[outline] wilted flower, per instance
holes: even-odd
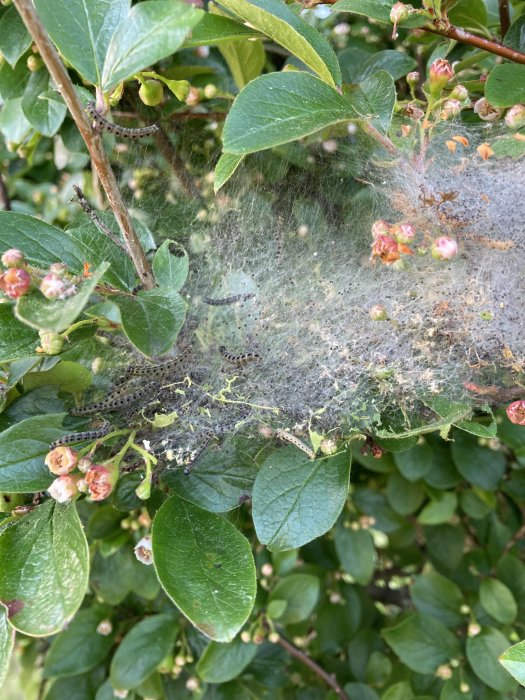
[[[60,503],[66,503],[78,493],[77,482],[78,477],[70,475],[63,475],[54,480],[48,489],[50,496]]]
[[[378,304],[371,307],[369,311],[369,315],[371,319],[375,321],[388,320],[388,313],[386,307],[382,305]]]
[[[454,71],[448,60],[439,58],[432,63],[429,70],[429,87],[430,93],[434,96],[439,95],[447,84],[454,76]]]
[[[44,276],[40,285],[40,290],[47,299],[56,299],[62,296],[67,288],[68,284],[62,277],[55,273],[49,273]]]
[[[484,121],[491,122],[496,121],[501,115],[503,110],[497,108],[491,105],[485,97],[483,97],[476,101],[473,108],[475,113]]]
[[[28,272],[21,268],[10,267],[4,274],[0,275],[0,288],[5,294],[11,298],[18,298],[26,294],[29,290],[31,286],[31,278]]]
[[[150,565],[153,564],[152,553],[151,535],[146,535],[138,542],[134,549],[135,557],[136,555],[137,560],[146,565]]]
[[[389,236],[383,235],[379,235],[372,244],[372,257],[379,257],[383,263],[390,264],[400,259],[399,248],[397,242]]]
[[[371,230],[373,239],[377,239],[380,236],[388,235],[390,230],[390,223],[384,220],[380,219],[375,221],[372,225],[372,229]]]
[[[416,229],[414,225],[410,223],[403,223],[398,225],[391,227],[390,231],[390,235],[399,243],[409,243],[413,241],[416,235]]]
[[[111,465],[92,465],[86,473],[84,479],[87,485],[89,495],[93,501],[100,501],[106,499],[112,491],[118,479],[118,470],[115,466]]]
[[[525,126],[525,105],[521,104],[517,104],[510,108],[507,113],[505,117],[505,123],[509,128],[513,129],[517,129]]]
[[[511,422],[517,425],[525,426],[525,400],[520,400],[512,402],[507,408],[506,411],[508,417]]]
[[[443,106],[440,115],[442,119],[448,119],[452,117],[458,116],[461,112],[462,107],[460,102],[456,99],[447,99],[443,104]]]
[[[447,236],[443,236],[433,241],[432,247],[432,258],[439,260],[449,260],[456,256],[458,249],[457,241]]]
[[[59,446],[50,451],[46,456],[45,460],[45,464],[53,474],[62,476],[68,474],[76,468],[78,460],[78,455],[72,448],[65,446]]]
[[[8,268],[17,267],[24,264],[25,259],[23,254],[19,249],[13,248],[6,251],[2,256],[1,261],[4,266]]]
[[[394,40],[397,36],[397,25],[408,17],[410,12],[413,8],[411,6],[401,2],[396,2],[391,9],[390,14],[390,20],[394,26],[393,29],[392,37]]]

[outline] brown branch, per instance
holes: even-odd
[[[154,279],[152,271],[133,226],[129,213],[126,207],[108,158],[103,148],[101,137],[92,128],[89,120],[77,95],[73,84],[58,54],[42,24],[35,10],[31,0],[14,0],[15,5],[26,27],[30,33],[48,70],[67,106],[88,148],[92,162],[98,174],[142,284],[147,290],[154,287]]]
[[[510,26],[509,0],[498,0],[499,8],[500,25],[501,29],[501,35],[503,39]]]
[[[468,44],[515,62],[525,65],[525,54],[496,42],[473,34],[461,28],[451,25],[446,25],[441,21],[437,20],[433,24],[423,26],[422,29],[428,32],[434,33],[462,43]]]
[[[11,203],[8,192],[3,175],[0,172],[0,207],[5,211],[11,211]]]
[[[305,653],[293,645],[283,637],[279,635],[279,637],[276,643],[279,645],[293,657],[309,668],[331,688],[332,688],[341,700],[349,700],[348,696],[339,684],[334,676],[328,673],[323,669]]]

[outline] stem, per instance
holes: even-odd
[[[499,8],[499,15],[500,19],[501,35],[503,39],[510,26],[509,0],[498,0]]]
[[[0,207],[5,211],[11,211],[11,203],[5,182],[3,175],[0,172]]]
[[[349,700],[347,695],[341,687],[334,676],[329,674],[314,661],[305,653],[293,645],[283,637],[280,635],[276,643],[279,645],[293,657],[309,668],[331,688],[332,688],[341,700]]]
[[[126,207],[108,158],[103,148],[101,137],[93,130],[71,80],[55,48],[51,42],[30,0],[14,0],[15,5],[25,25],[32,37],[47,68],[67,106],[88,148],[92,162],[98,174],[140,279],[146,290],[154,287],[154,279],[150,264],[146,258]]]
[[[359,124],[365,132],[372,138],[379,142],[390,154],[395,155],[400,155],[397,149],[390,139],[379,131],[368,122],[363,122]]]
[[[454,71],[456,75],[467,68],[477,63],[485,58],[490,55],[488,51],[477,51],[468,57],[458,62],[454,66]]]
[[[521,64],[525,64],[525,54],[503,45],[499,43],[473,34],[461,28],[451,25],[445,25],[441,22],[437,21],[432,24],[423,26],[422,29],[429,32],[444,36],[462,43],[469,44],[483,50]]]

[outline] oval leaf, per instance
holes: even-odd
[[[244,155],[238,155],[224,152],[220,157],[215,168],[214,175],[214,191],[217,193],[220,188],[227,182],[234,173],[244,158]]]
[[[0,691],[5,680],[7,673],[11,656],[13,650],[15,637],[15,631],[8,622],[7,611],[5,608],[0,605]]]
[[[356,530],[342,528],[337,528],[334,537],[337,554],[344,570],[352,576],[359,584],[364,585],[368,584],[371,579],[374,570],[375,562],[375,548],[372,537],[368,531],[362,529]]]
[[[517,616],[518,610],[516,601],[510,589],[503,583],[497,579],[487,578],[482,581],[479,589],[480,602],[483,607],[494,619],[503,624],[509,624],[513,623]]]
[[[31,356],[35,354],[36,349],[40,344],[39,337],[35,330],[29,328],[17,320],[13,314],[13,308],[8,304],[0,304],[0,362],[5,362]]]
[[[19,14],[14,5],[6,9],[0,20],[0,51],[7,62],[14,68],[18,60],[30,46],[32,40]]]
[[[522,641],[506,650],[500,657],[499,660],[504,667],[522,686],[525,686],[525,641]]]
[[[295,624],[303,621],[309,618],[318,602],[320,590],[320,581],[318,577],[308,574],[293,574],[286,577],[278,583],[272,591],[269,597],[269,603],[279,601],[285,603],[282,613],[277,617],[274,610],[274,618],[282,625]]]
[[[74,614],[83,600],[87,587],[89,567],[88,545],[74,503],[63,505],[49,500],[9,527],[0,536],[0,557],[2,564],[0,571],[0,600],[7,608],[11,624],[18,630],[30,636],[46,636],[57,633]]]
[[[153,262],[153,270],[156,282],[161,287],[175,291],[179,291],[186,281],[188,275],[189,267],[188,257],[185,251],[172,240],[166,239],[162,244],[156,253]],[[179,255],[173,254],[170,250],[171,245],[183,254]]]
[[[468,638],[466,644],[466,654],[473,671],[483,683],[495,690],[504,693],[515,691],[516,683],[513,679],[498,663],[498,657],[508,648],[508,642],[506,638],[499,630],[492,628],[484,628],[480,634]]]
[[[170,498],[161,506],[154,520],[152,538],[154,564],[161,584],[166,592],[183,613],[198,629],[213,640],[223,642],[231,641],[248,618],[254,604],[256,588],[255,567],[249,542],[232,524],[218,515],[209,513],[175,496]]]
[[[228,644],[214,642],[210,642],[203,652],[196,666],[197,672],[202,680],[209,683],[224,683],[237,677],[248,665],[256,655],[258,646],[250,642],[246,643],[237,638]]]
[[[525,65],[510,63],[499,65],[494,67],[488,77],[485,86],[485,96],[492,106],[502,108],[520,104],[525,102]]]

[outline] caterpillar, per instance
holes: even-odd
[[[256,296],[252,293],[246,293],[244,294],[238,294],[223,298],[218,298],[216,299],[208,297],[203,297],[203,303],[214,306],[222,306],[234,304],[240,301],[246,301]]]
[[[129,256],[129,254],[124,244],[109,228],[100,218],[95,210],[91,206],[86,199],[82,190],[79,186],[73,185],[76,196],[81,207],[90,218],[97,228],[109,238]]]
[[[109,433],[111,427],[109,421],[104,421],[100,428],[87,431],[72,433],[65,435],[51,443],[50,448],[52,450],[59,446],[64,445],[95,440],[105,436]]]
[[[151,365],[145,364],[132,366],[128,368],[127,373],[136,376],[161,377],[164,377],[171,374],[173,370],[177,368],[187,360],[191,354],[191,349],[188,348],[171,360],[162,364],[156,365]]]
[[[241,366],[245,365],[250,362],[254,362],[259,361],[262,359],[260,355],[253,352],[249,352],[237,355],[230,352],[223,345],[218,348],[222,356],[229,362],[236,365]]]
[[[154,124],[150,126],[137,128],[129,128],[120,126],[113,123],[106,119],[97,111],[95,102],[90,102],[86,109],[87,114],[93,119],[93,128],[98,131],[104,131],[128,139],[132,139],[141,138],[150,135],[159,131],[159,127]]]
[[[281,440],[292,444],[302,451],[311,459],[315,459],[315,452],[304,443],[300,439],[288,432],[279,428],[276,432],[276,437]]]
[[[69,413],[74,416],[78,416],[94,414],[105,410],[110,411],[114,411],[137,403],[150,392],[154,384],[150,382],[143,387],[132,393],[126,394],[124,393],[129,387],[122,387],[102,401],[81,407],[70,409]]]

